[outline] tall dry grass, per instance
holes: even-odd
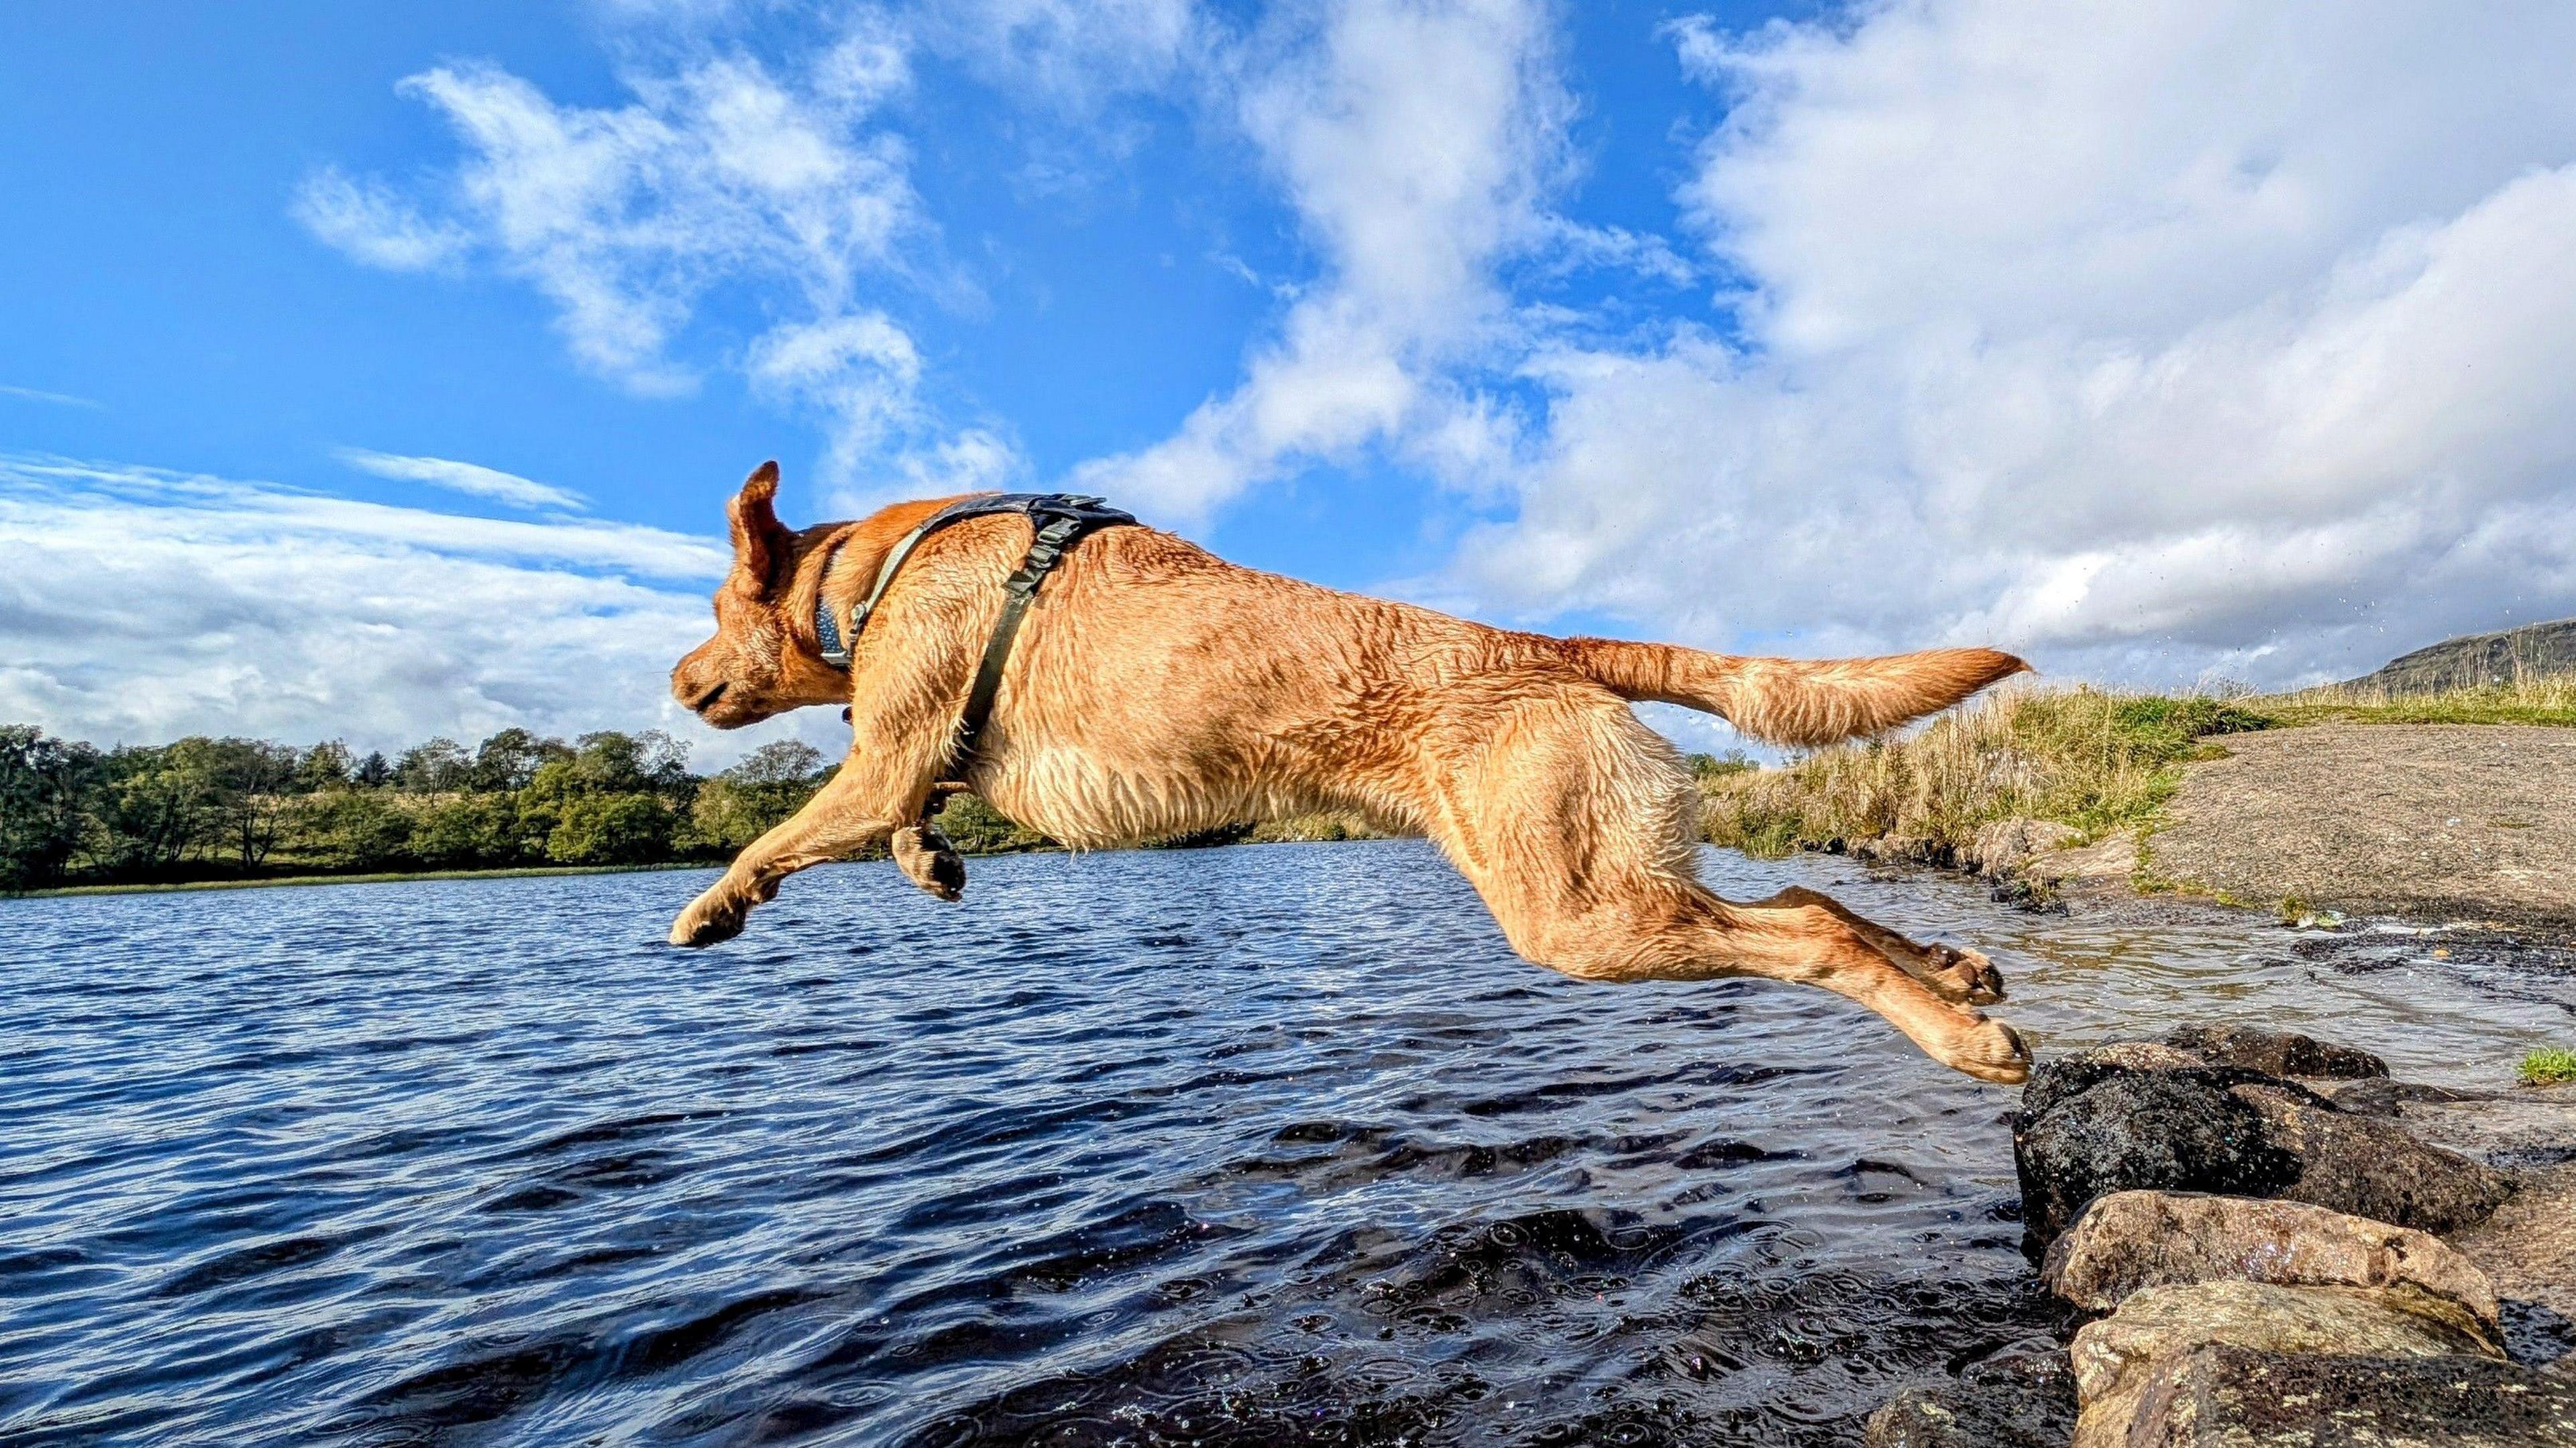
[[[2165,696],[2078,689],[2023,688],[1992,693],[1906,737],[1833,746],[1776,768],[1703,771],[1709,840],[1767,856],[1898,838],[1918,842],[1915,855],[1936,858],[1958,851],[1990,822],[2023,816],[2065,823],[2091,837],[2148,823],[2177,787],[2185,764],[2219,748],[2212,735],[2330,722],[2576,725],[2576,678],[2520,677],[2504,683],[2411,696],[2335,688],[2264,697]]]
[[[1905,738],[1836,745],[1777,768],[1718,775],[1702,780],[1709,840],[1763,856],[1892,837],[1916,839],[1934,855],[1962,847],[1988,822],[2022,816],[2062,821],[2091,834],[2149,815],[2178,784],[2180,767],[2205,735],[2267,726],[2265,719],[2219,700],[2120,694],[2084,687],[2071,690],[2019,689],[1988,695]]]

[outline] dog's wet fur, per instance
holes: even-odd
[[[1010,817],[1075,848],[1112,846],[1296,813],[1343,810],[1434,841],[1472,882],[1521,956],[1584,980],[1623,982],[1756,976],[1820,986],[1874,1009],[1940,1062],[1991,1083],[2022,1082],[2030,1054],[2016,1032],[1975,1008],[2002,998],[2002,979],[1979,952],[1911,941],[1803,888],[1745,905],[1721,901],[1695,877],[1700,798],[1678,752],[1634,716],[1629,701],[1658,700],[1716,713],[1755,738],[1805,747],[1878,732],[1941,709],[2027,667],[2009,653],[1964,648],[1825,662],[1725,656],[1666,645],[1512,632],[1232,565],[1175,536],[1139,525],[1092,533],[1049,576],[1017,638],[990,721],[960,781]],[[718,631],[674,668],[673,695],[717,727],[740,727],[797,707],[847,704],[853,742],[843,766],[800,812],[754,842],[672,924],[671,942],[698,947],[732,937],[792,872],[884,844],[915,883],[946,900],[963,893],[963,864],[927,824],[972,677],[1031,533],[1025,516],[987,514],[932,533],[905,563],[860,637],[848,673],[822,662],[812,624],[819,596],[844,609],[871,586],[887,550],[951,498],[897,504],[863,520],[789,531],[774,516],[775,463],[755,471],[729,506],[735,564],[714,597]]]

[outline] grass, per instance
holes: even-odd
[[[1698,771],[1710,841],[1765,857],[1903,838],[1918,859],[1949,860],[1990,822],[2026,817],[2069,825],[2087,840],[2151,826],[2190,762],[2224,752],[2218,735],[2331,722],[2576,725],[2576,681],[2558,677],[2406,697],[2336,689],[2235,698],[2133,694],[2091,689],[2009,689],[1983,697],[1906,737],[1833,746],[1771,769],[1742,768],[1740,761],[1712,761]]]
[[[1953,853],[1989,823],[2020,816],[2062,822],[2090,837],[2147,819],[2176,789],[2182,765],[2203,751],[2206,736],[2269,727],[2268,718],[2215,699],[2122,695],[2085,687],[2071,690],[2011,690],[1976,701],[1907,738],[1830,747],[1780,768],[1701,773],[1710,841],[1767,857],[1894,836],[1919,841],[1930,858]]]
[[[126,883],[61,887],[33,890],[13,898],[33,898],[179,892],[447,880],[520,878],[714,868],[722,861],[674,861],[637,865],[550,866],[396,872],[290,875],[156,883]]]
[[[2564,1048],[2541,1048],[2531,1052],[2520,1062],[2519,1075],[2524,1084],[2534,1086],[2549,1086],[2576,1082],[2576,1051]]]

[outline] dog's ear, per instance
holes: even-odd
[[[778,522],[773,505],[779,478],[778,464],[772,459],[755,468],[728,507],[736,566],[727,585],[754,599],[766,599],[777,582],[776,574],[788,555],[793,536]]]

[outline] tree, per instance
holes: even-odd
[[[214,783],[191,747],[210,742],[199,737],[164,747],[131,746],[119,748],[105,757],[103,780],[93,812],[102,827],[104,861],[114,874],[149,876],[167,871],[210,835]]]
[[[699,841],[730,849],[743,847],[794,813],[812,796],[824,776],[822,753],[798,740],[780,740],[762,746],[697,790],[690,809],[691,832]]]
[[[324,869],[370,870],[386,868],[406,861],[415,827],[414,819],[383,791],[345,788],[321,791],[296,798],[288,805],[286,830],[302,856]]]
[[[168,766],[190,772],[200,780],[206,817],[206,844],[229,848],[245,871],[257,868],[275,846],[283,823],[286,791],[297,778],[301,758],[292,747],[270,742],[234,737],[218,739],[192,737],[171,745],[167,753]]]
[[[393,780],[394,769],[381,751],[371,751],[357,766],[352,774],[352,782],[360,787],[371,789],[383,788]]]
[[[20,891],[60,882],[91,828],[87,809],[105,774],[99,754],[91,746],[52,739],[31,725],[0,726],[0,890]]]
[[[355,757],[343,740],[331,740],[318,743],[305,752],[296,767],[292,788],[300,794],[348,787],[357,768]]]
[[[448,868],[492,867],[519,864],[536,853],[536,842],[530,839],[531,820],[522,812],[519,801],[510,795],[462,794],[434,802],[417,811],[408,848],[425,864]]]
[[[456,741],[440,736],[403,751],[394,765],[392,781],[396,788],[409,793],[445,793],[467,788],[471,780],[473,760]]]
[[[547,858],[566,864],[603,864],[648,863],[668,856],[677,818],[661,799],[648,793],[604,793],[580,795],[565,804],[546,842]]]
[[[543,764],[574,757],[571,748],[558,739],[540,737],[523,728],[513,727],[502,730],[485,739],[475,752],[470,787],[482,792],[505,793],[525,788]]]
[[[819,750],[799,740],[776,740],[760,746],[720,776],[748,786],[801,786],[811,789],[823,771],[824,757]]]

